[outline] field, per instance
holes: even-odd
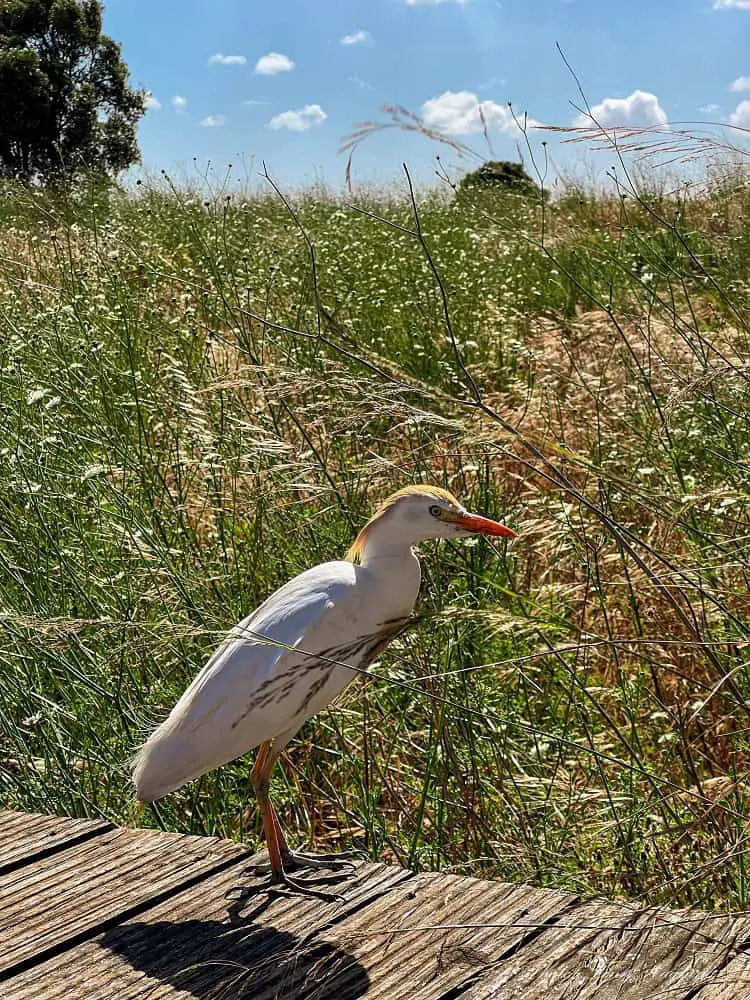
[[[147,726],[163,716],[225,630],[288,577],[314,563],[342,555],[379,498],[411,481],[445,485],[475,510],[503,519],[520,533],[509,547],[481,540],[422,545],[423,589],[413,625],[337,703],[306,726],[273,781],[280,816],[293,837],[322,849],[356,846],[375,858],[593,893],[716,908],[750,904],[747,770],[750,747],[749,577],[750,185],[737,169],[713,174],[699,194],[643,188],[623,196],[572,189],[546,203],[502,193],[458,203],[436,192],[358,193],[348,199],[321,192],[236,194],[220,184],[210,194],[161,179],[129,195],[93,190],[69,201],[7,187],[0,198],[0,528],[2,656],[0,695],[0,804],[259,842],[260,824],[243,760],[139,811],[132,800],[127,761]]]

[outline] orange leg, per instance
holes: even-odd
[[[269,797],[270,776],[278,754],[274,752],[271,740],[260,745],[256,760],[250,774],[251,781],[258,801],[270,861],[271,881],[283,884],[294,890],[329,900],[341,898],[312,888],[303,881],[291,879],[285,869],[292,869],[296,867],[335,867],[336,863],[334,859],[327,863],[316,862],[314,858],[295,854],[289,849],[274,808]],[[332,879],[320,878],[315,881],[328,881]]]
[[[272,745],[270,741],[261,745],[255,762],[250,774],[251,781],[258,801],[269,857],[272,872],[274,876],[283,875],[283,868],[278,835],[280,831],[269,796],[270,775],[275,758],[272,754]]]
[[[275,809],[269,799],[270,812],[281,857],[283,862],[287,857],[291,856],[291,852],[288,846]]]

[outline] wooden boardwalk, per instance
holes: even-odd
[[[5,1000],[119,1000],[168,998],[240,998],[428,1000],[750,1000],[750,919],[579,900],[572,894],[442,874],[414,874],[398,868],[363,863],[342,888],[346,899],[332,903],[262,891],[263,880],[246,873],[252,857],[237,844],[214,839],[117,828],[105,822],[65,819],[0,811],[0,999]],[[248,887],[243,902],[227,900],[226,892],[240,885]]]

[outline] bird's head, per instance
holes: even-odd
[[[361,531],[347,554],[350,561],[362,561],[367,550],[376,545],[380,549],[409,546],[431,538],[459,538],[479,534],[509,538],[514,538],[516,533],[504,525],[477,514],[469,513],[452,494],[440,487],[420,485],[406,487],[388,497]]]

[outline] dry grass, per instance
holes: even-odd
[[[339,704],[307,726],[283,767],[276,789],[287,825],[321,846],[352,840],[375,856],[592,891],[712,906],[745,905],[748,569],[747,394],[747,187],[738,181],[691,198],[596,198],[577,192],[542,208],[499,196],[458,209],[430,196],[365,201],[364,212],[305,196],[293,208],[274,197],[228,200],[168,189],[72,206],[10,191],[4,204],[2,277],[3,537],[0,545],[6,686],[0,698],[0,791],[7,804],[135,820],[125,762],[141,728],[168,707],[223,631],[295,571],[343,553],[379,498],[408,482],[434,482],[516,526],[521,538],[507,553],[486,544],[425,547],[423,593],[415,626],[391,647],[370,682],[353,684]],[[138,821],[256,840],[259,830],[244,766],[238,762],[175,794]]]

